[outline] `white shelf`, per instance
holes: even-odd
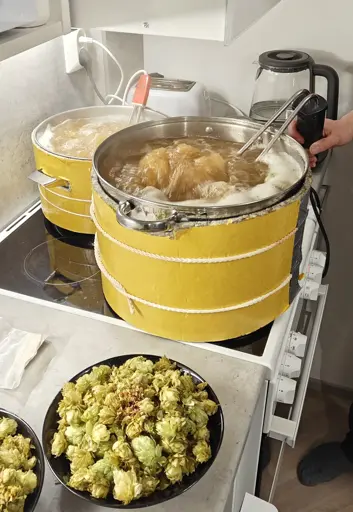
[[[4,60],[69,32],[72,26],[87,28],[100,28],[104,30],[128,33],[202,39],[221,41],[228,44],[281,0],[191,0],[141,0],[95,0],[49,0],[50,8],[50,20],[45,25],[32,28],[18,28],[0,34],[0,61]]]
[[[71,27],[69,5],[68,0],[49,0],[50,17],[48,22],[44,25],[30,28],[18,28],[0,33],[0,62],[41,44],[45,43],[70,31]]]
[[[80,0],[69,0],[72,25],[76,27],[91,28],[100,28],[107,31],[164,36],[221,41],[228,44],[281,0],[128,0]]]
[[[31,28],[20,28],[11,30],[0,34],[0,61],[4,60],[57,37],[63,34],[63,27],[62,22],[58,21],[50,22],[42,26]]]

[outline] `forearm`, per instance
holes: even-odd
[[[344,127],[345,131],[346,129],[347,139],[349,139],[351,142],[353,139],[353,111],[351,111],[340,119],[340,121]]]

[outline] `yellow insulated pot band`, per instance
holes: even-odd
[[[101,272],[110,283],[114,286],[116,290],[127,298],[131,314],[135,312],[133,301],[138,302],[151,307],[171,312],[187,314],[210,314],[227,312],[249,307],[262,301],[275,294],[283,288],[290,282],[292,275],[288,275],[282,283],[274,289],[263,295],[246,302],[232,306],[222,308],[201,310],[177,308],[166,306],[148,301],[130,294],[126,290],[106,269],[101,258],[98,241],[96,236],[94,245],[96,262]]]
[[[39,188],[40,195],[42,199],[55,209],[56,209],[68,214],[80,217],[88,218],[89,219],[91,218],[90,215],[81,214],[67,210],[56,205],[51,202],[47,199]]]
[[[72,197],[60,194],[57,192],[56,192],[49,187],[45,186],[42,185],[42,186],[46,191],[47,192],[61,198],[65,200],[69,200],[79,202],[87,203],[91,203],[91,200],[81,199],[79,199]]]
[[[250,252],[226,257],[210,258],[180,258],[164,256],[137,249],[126,244],[114,238],[101,227],[95,215],[94,208],[92,203],[90,211],[92,219],[98,231],[111,242],[127,250],[136,254],[154,259],[171,262],[190,264],[200,264],[219,263],[235,261],[255,256],[261,254],[270,250],[283,243],[296,234],[297,228],[296,228],[279,240],[273,243]]]

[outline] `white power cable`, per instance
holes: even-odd
[[[241,117],[247,117],[245,113],[240,109],[229,102],[228,101],[213,97],[210,97],[211,101],[221,104],[225,105],[233,109],[236,113],[238,115]]]
[[[93,77],[92,70],[88,63],[87,57],[83,53],[84,48],[79,49],[79,53],[82,58],[81,64],[85,69],[95,91],[97,95],[104,104],[112,104],[114,100],[119,100],[124,106],[127,102],[127,97],[131,88],[138,77],[144,74],[148,74],[146,70],[142,69],[135,72],[128,81],[122,99],[119,95],[124,79],[124,73],[121,65],[112,52],[101,42],[93,38],[85,36],[80,36],[77,42],[82,43],[93,44],[99,47],[109,55],[109,56],[118,67],[121,74],[120,81],[114,94],[109,94],[104,98],[100,92],[96,83]],[[240,109],[229,102],[215,97],[210,97],[211,101],[225,105],[233,109],[238,116],[246,117],[245,113]]]
[[[124,79],[124,75],[123,70],[121,65],[117,59],[111,51],[102,43],[101,42],[90,37],[82,36],[80,36],[78,41],[80,42],[78,43],[84,43],[93,44],[99,47],[103,50],[105,51],[118,67],[120,71],[121,75],[120,81],[118,86],[113,96],[115,96],[108,101],[108,104],[110,104],[114,101],[114,97],[118,96],[122,86]]]
[[[79,49],[79,62],[84,69],[98,98],[102,101],[103,104],[106,104],[106,100],[102,94],[101,93],[94,79],[92,71],[92,60],[90,55],[86,48],[83,47]]]
[[[92,71],[91,60],[89,53],[83,46],[79,51],[79,61],[85,70],[95,92],[99,99],[100,99],[105,106],[110,98],[109,104],[111,104],[113,100],[117,100],[123,105],[127,105],[126,98],[131,87],[133,82],[137,76],[143,74],[147,74],[147,72],[143,70],[137,71],[130,79],[126,87],[124,94],[125,100],[116,94],[109,94],[104,97],[101,93],[94,79]],[[159,111],[152,108],[146,106],[145,109],[147,111],[151,111],[160,115],[164,117],[168,117],[167,115]]]
[[[166,118],[170,117],[166,114],[160,111],[146,106],[144,109],[146,111],[148,111],[156,113]]]
[[[123,99],[115,94],[109,94],[106,96],[106,100],[109,99],[115,100],[113,99],[120,101],[122,104],[123,100]],[[113,102],[109,102],[110,105]]]
[[[141,69],[141,70],[136,71],[130,78],[126,86],[125,91],[123,97],[122,104],[125,105],[129,91],[133,84],[135,79],[140,76],[144,74],[146,75],[148,74],[146,70]]]
[[[78,40],[81,43],[95,44],[106,52],[119,68],[121,75],[120,81],[117,89],[114,94],[109,94],[104,98],[100,92],[97,85],[94,80],[91,68],[90,68],[87,56],[83,53],[84,48],[79,49],[79,54],[83,57],[80,62],[85,69],[95,91],[100,100],[105,104],[111,105],[114,100],[118,100],[124,105],[126,104],[129,91],[136,80],[140,75],[149,73],[143,69],[136,71],[130,78],[127,84],[122,99],[119,95],[124,79],[124,75],[122,67],[118,60],[108,48],[101,42],[90,37],[84,36],[80,36]]]

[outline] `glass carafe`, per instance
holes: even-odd
[[[305,88],[311,92],[315,92],[315,76],[322,76],[326,78],[327,84],[328,118],[336,119],[337,117],[339,82],[338,76],[335,70],[328,66],[315,64],[312,58],[306,53],[293,50],[276,50],[261,54],[259,58],[259,66],[256,77],[255,86],[250,113],[250,117],[255,120],[261,122],[267,122],[277,110],[291,97],[298,91]],[[286,118],[288,113],[284,112],[276,122],[281,125]]]

